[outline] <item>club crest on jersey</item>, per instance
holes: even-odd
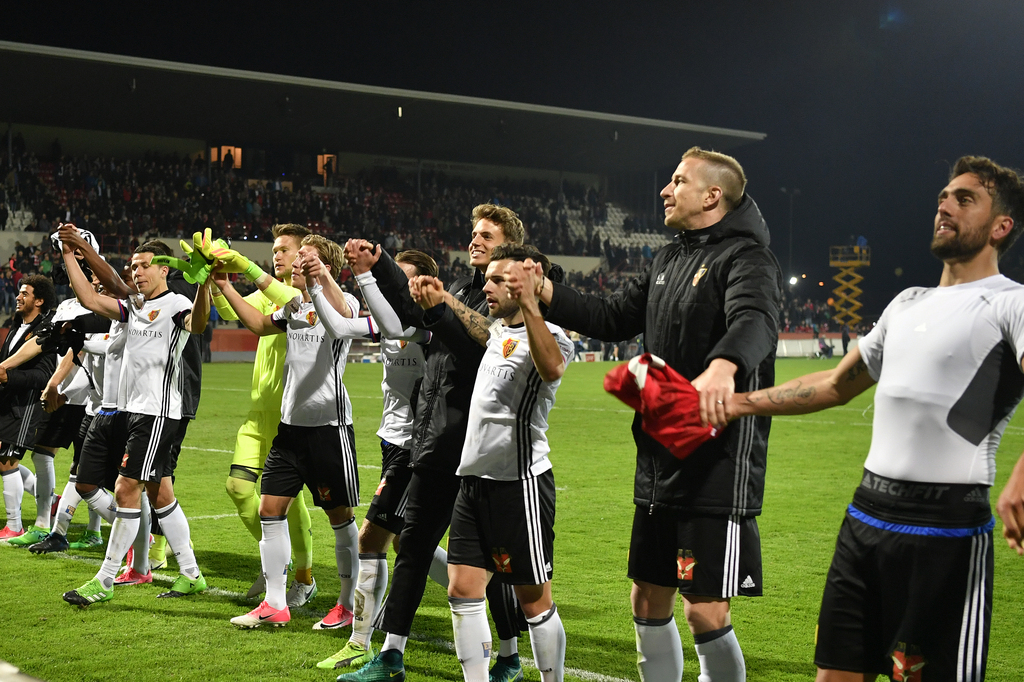
[[[515,339],[505,339],[502,344],[502,349],[503,357],[507,359],[513,354],[519,344],[519,340]]]
[[[331,489],[328,487],[318,487],[318,492],[319,496],[322,501],[331,501]]]
[[[497,548],[492,551],[492,559],[495,565],[495,572],[500,573],[512,573],[510,562],[510,556],[502,546],[501,548]]]
[[[407,347],[408,343],[408,341],[404,340],[400,340],[399,343],[401,349],[403,349]]]
[[[149,321],[153,321],[159,316],[160,310],[161,309],[157,309],[149,312],[147,318],[148,316]]]
[[[693,556],[692,551],[679,549],[677,559],[677,579],[683,581],[692,581],[694,568],[697,563]]]
[[[893,651],[891,657],[894,662],[892,677],[893,682],[922,682],[922,668],[927,664],[924,658],[920,653],[919,647],[900,642]]]
[[[693,278],[692,282],[692,286],[696,287],[701,278],[707,273],[708,269],[705,264],[702,264]]]
[[[125,453],[122,460],[121,465],[122,468],[126,467],[129,458],[129,454]]]
[[[310,326],[316,326],[318,318],[315,311],[309,311],[306,315],[306,320]]]

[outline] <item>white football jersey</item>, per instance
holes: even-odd
[[[550,382],[542,381],[532,361],[525,325],[506,327],[499,321],[491,326],[490,337],[476,377],[467,424],[467,434],[457,474],[497,480],[516,480],[532,478],[552,468],[548,455],[550,450],[546,436],[548,415],[555,402],[555,395],[561,379]],[[546,323],[558,344],[567,368],[574,355],[574,345],[559,327]]]
[[[423,344],[417,342],[382,338],[380,342],[382,362],[384,367],[381,385],[384,399],[381,423],[376,435],[386,441],[404,449],[411,449],[413,436],[414,408],[412,402],[417,384],[423,377],[425,360]]]
[[[282,423],[295,426],[349,425],[353,422],[351,404],[343,382],[343,375],[352,339],[331,340],[310,301],[302,304],[297,312],[289,313],[285,308],[272,313],[273,322],[286,331],[287,343],[283,375]],[[354,316],[358,314],[359,301],[346,292],[345,298]]]
[[[127,323],[116,321],[111,321],[110,330],[105,336],[105,351],[100,364],[102,368],[102,379],[97,381],[101,384],[101,398],[100,409],[109,410],[118,410],[118,397],[120,386],[120,373],[127,337]]]
[[[122,321],[127,323],[126,338],[121,366],[118,393],[118,410],[181,420],[182,390],[181,355],[190,334],[183,327],[184,319],[191,310],[193,304],[185,297],[169,290],[149,300],[141,300],[137,297],[119,301]]]
[[[1004,431],[1024,392],[1024,376],[1020,366],[1024,345],[1024,286],[998,275],[970,283],[947,287],[906,289],[891,302],[872,331],[860,340],[858,348],[871,376],[878,381],[875,397],[872,441],[865,468],[882,476],[911,481],[993,485],[995,474],[995,454]]]

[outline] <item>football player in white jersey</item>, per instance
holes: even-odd
[[[407,493],[412,471],[409,466],[413,436],[414,408],[425,366],[425,348],[431,336],[427,331],[403,327],[397,315],[380,290],[367,263],[357,264],[350,258],[349,263],[372,316],[370,320],[375,329],[374,340],[380,340],[383,369],[382,389],[384,405],[378,436],[381,440],[382,460],[381,479],[359,532],[359,575],[356,586],[352,634],[342,649],[317,664],[322,669],[361,667],[375,655],[370,644],[373,631],[372,621],[381,606],[388,580],[387,549],[403,527]],[[395,260],[409,278],[422,275],[437,276],[437,262],[421,251],[409,250],[397,254]],[[429,576],[447,589],[447,552],[440,546],[435,549]],[[353,248],[353,253],[364,255],[365,251]]]
[[[214,273],[216,283],[247,328],[261,335],[287,333],[281,422],[265,463],[261,484],[260,515],[264,538],[260,541],[261,561],[266,583],[266,599],[250,612],[230,620],[240,628],[254,628],[264,624],[283,627],[290,619],[285,587],[290,550],[286,512],[304,485],[311,491],[315,505],[325,510],[336,537],[336,558],[341,588],[337,604],[313,629],[331,629],[351,623],[354,598],[354,574],[357,567],[358,539],[352,508],[359,502],[358,478],[351,405],[342,379],[352,338],[370,333],[369,321],[358,318],[359,301],[339,289],[334,282],[345,261],[340,246],[318,235],[306,235],[292,269],[292,285],[303,292],[302,303],[296,311],[286,307],[267,316],[244,301],[222,273]],[[307,288],[306,271],[314,262],[325,270],[331,286],[325,289],[318,282]],[[348,306],[347,317],[338,311]]]
[[[549,261],[530,245],[502,244],[493,249],[485,277],[484,290],[492,323],[475,382],[461,462],[456,473],[462,478],[449,533],[449,597],[455,633],[456,650],[466,682],[487,682],[492,637],[485,611],[485,589],[493,576],[512,585],[527,619],[536,662],[544,682],[563,680],[565,633],[551,594],[555,505],[555,490],[546,434],[548,416],[564,371],[574,354],[574,346],[560,327],[544,322],[535,293],[550,267]],[[419,277],[409,283],[413,298],[426,310],[447,302],[444,288],[436,278]],[[524,271],[522,294],[514,300],[504,286],[506,266],[529,259],[540,264],[544,274]]]
[[[944,264],[938,288],[909,288],[891,302],[872,331],[833,370],[810,374],[774,388],[731,396],[704,418],[715,424],[746,415],[804,414],[844,403],[877,383],[872,440],[862,478],[840,530],[820,610],[815,658],[819,682],[873,680],[879,673],[899,680],[984,680],[992,606],[994,521],[989,504],[989,489],[994,484],[996,451],[1003,432],[1024,393],[1024,287],[999,274],[998,261],[1024,228],[1024,184],[1019,174],[984,157],[959,158],[938,198],[931,249]],[[1024,456],[1020,457],[997,503],[1009,547],[1024,555]]]
[[[208,321],[210,305],[209,285],[200,285],[193,301],[167,290],[168,267],[152,264],[153,255],[171,253],[167,246],[159,242],[148,242],[136,248],[131,261],[132,275],[139,293],[118,301],[94,292],[66,241],[63,246],[64,263],[76,295],[84,306],[105,317],[127,323],[126,341],[119,380],[118,409],[127,414],[127,443],[115,487],[117,511],[103,564],[94,578],[79,588],[62,595],[69,603],[83,606],[112,599],[114,580],[123,558],[137,536],[141,514],[141,495],[144,487],[181,571],[170,590],[157,596],[180,597],[207,589],[191,546],[188,522],[175,497],[170,476],[163,475],[182,418],[181,357],[189,334],[201,334]]]

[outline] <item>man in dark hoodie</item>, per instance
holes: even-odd
[[[665,224],[680,231],[674,242],[659,250],[650,266],[618,293],[605,297],[582,294],[525,271],[533,264],[515,265],[506,277],[510,291],[536,281],[550,322],[605,341],[619,341],[644,333],[644,347],[691,381],[700,393],[700,416],[709,423],[725,424],[725,403],[737,387],[767,386],[773,380],[782,281],[779,265],[768,247],[769,231],[754,201],[744,193],[746,178],[735,158],[695,147],[687,151],[663,192]],[[685,613],[701,666],[701,682],[745,680],[745,661],[730,623],[730,598],[762,595],[760,547],[756,518],[761,512],[770,418],[746,418],[729,425],[719,438],[706,442],[685,460],[679,460],[644,431],[638,414],[632,428],[637,449],[634,501],[636,505],[629,557],[629,575],[633,580],[631,599],[637,638],[638,666],[643,680],[680,680],[683,667],[681,642],[673,617],[676,590],[682,593]]]

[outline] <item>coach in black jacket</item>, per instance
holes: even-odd
[[[782,282],[778,263],[768,248],[769,231],[754,201],[744,194],[745,175],[733,157],[694,148],[688,151],[663,192],[666,225],[681,230],[673,243],[661,248],[648,268],[622,290],[608,297],[584,295],[523,270],[523,286],[539,286],[552,323],[609,342],[644,334],[644,349],[662,358],[701,391],[701,413],[712,423],[725,425],[724,402],[737,388],[772,385]],[[632,600],[642,678],[679,680],[682,673],[682,650],[672,616],[675,590],[680,590],[704,675],[715,682],[744,679],[746,667],[730,624],[729,598],[761,595],[760,542],[755,518],[761,511],[770,419],[746,419],[731,424],[718,439],[709,441],[682,462],[642,430],[638,414],[632,428],[637,448],[634,500],[636,505],[629,560],[629,575],[634,581]]]

